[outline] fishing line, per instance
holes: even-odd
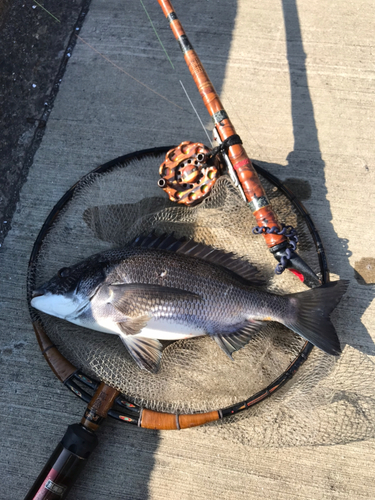
[[[147,89],[178,108],[190,114],[188,111],[154,90],[139,80],[134,77],[107,57],[78,35],[75,36],[82,42],[90,47],[95,52],[112,65],[119,70]],[[212,147],[213,144],[205,126],[196,109],[188,93],[181,80],[179,80],[186,96],[196,115],[198,120],[202,127]],[[173,69],[176,70],[160,38],[149,14],[142,0],[139,0],[148,18],[158,40],[165,54]],[[264,150],[251,133],[248,126],[246,125],[233,106],[231,101],[223,91],[224,98],[232,105],[232,108],[238,118],[245,127],[250,136],[267,158],[270,161],[269,157]],[[33,1],[56,21],[60,23],[62,22],[42,5],[37,0]]]
[[[213,145],[213,144],[205,127],[199,115],[190,98],[181,80],[179,80],[180,83],[186,95],[186,96],[190,103],[200,123],[206,134],[211,145],[212,147]]]
[[[38,2],[35,0],[33,0],[33,2],[43,9],[46,12],[55,20],[60,23],[62,22],[56,17],[42,5]]]
[[[148,86],[127,72],[122,68],[119,66],[96,49],[90,44],[81,37],[78,35],[76,35],[78,39],[90,47],[90,48],[115,67],[138,83],[146,88],[166,101],[172,104],[178,108],[184,111],[186,111],[186,110],[172,101],[171,101]]]
[[[145,11],[147,16],[156,35],[166,55],[168,60],[170,63],[173,69],[175,69],[175,68],[164,46],[158,34],[156,29],[148,12],[145,6],[142,1],[143,0],[140,0],[140,2]]]
[[[167,58],[171,65],[173,69],[174,70],[176,70],[158,34],[156,29],[146,8],[142,0],[140,0],[140,2],[143,8],[144,9],[153,29],[157,37],[159,42],[165,53]],[[200,117],[189,96],[187,91],[184,86],[181,80],[179,80],[180,83],[184,91],[186,96],[194,111],[204,131],[207,136],[212,147],[214,145],[213,144],[205,126],[204,125]]]
[[[119,66],[106,56],[96,49],[89,43],[83,39],[83,38],[76,34],[76,37],[82,42],[87,45],[95,52],[112,65],[122,72],[147,89],[171,104],[180,109],[190,114],[190,112],[184,108],[175,103],[156,91],[151,88],[136,78]],[[34,3],[39,6],[55,20],[60,23],[62,22],[57,18],[49,11],[36,1]],[[167,55],[169,60],[168,53]],[[173,68],[173,64],[171,63]]]

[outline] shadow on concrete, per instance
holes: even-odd
[[[325,163],[322,158],[318,136],[318,132],[314,114],[314,109],[309,88],[306,67],[306,54],[304,50],[300,22],[296,0],[282,0],[286,39],[287,57],[289,67],[291,96],[291,109],[294,139],[294,149],[287,155],[288,167],[281,167],[288,171],[304,171],[307,179],[312,175],[320,189],[319,197],[322,201],[319,207],[325,226],[325,232],[329,234],[331,239],[330,246],[334,246],[335,254],[340,255],[340,267],[343,271],[343,276],[353,276],[353,270],[349,262],[350,253],[348,249],[348,241],[338,237],[332,224],[332,215],[327,193],[325,170]],[[348,298],[349,292],[343,300],[350,300],[350,324],[355,332],[355,347],[365,353],[370,355],[375,353],[375,346],[367,330],[361,322],[361,318],[371,302],[373,297],[366,299],[367,293],[362,296],[361,301],[353,304],[353,297]],[[314,196],[308,180],[290,178],[284,181],[302,201]],[[262,166],[267,167],[267,163],[261,162]],[[272,171],[271,164],[268,169]]]

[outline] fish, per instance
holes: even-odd
[[[234,254],[199,243],[165,234],[158,236],[154,233],[142,235],[124,247],[101,252],[71,266],[60,269],[54,277],[33,292],[31,306],[47,314],[64,319],[74,324],[97,331],[118,335],[131,356],[140,368],[155,374],[159,369],[164,340],[172,341],[206,335],[210,336],[231,360],[233,353],[244,347],[266,322],[275,321],[284,325],[328,354],[340,355],[341,346],[330,315],[347,289],[349,281],[339,280],[303,292],[281,295],[270,293],[264,289],[265,281],[255,266]]]

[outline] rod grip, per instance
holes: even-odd
[[[92,431],[85,429],[81,424],[74,424],[69,426],[62,440],[57,446],[41,472],[26,496],[24,500],[64,500],[67,496],[70,490],[80,473],[83,469],[90,455],[97,445],[97,437]]]

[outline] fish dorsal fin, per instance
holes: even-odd
[[[178,239],[174,236],[174,232],[169,234],[165,233],[159,236],[157,236],[154,230],[147,235],[142,235],[137,237],[130,242],[130,245],[135,247],[150,248],[154,248],[171,251],[176,251],[183,242],[187,242],[185,237]]]
[[[128,351],[139,367],[155,374],[158,371],[162,354],[163,345],[157,339],[129,336],[124,336],[120,335],[120,337]]]
[[[238,257],[232,252],[228,253],[222,250],[219,250],[207,245],[183,238],[179,239],[175,238],[173,234],[165,234],[158,236],[153,232],[146,236],[140,236],[131,242],[131,246],[140,246],[144,248],[154,248],[164,250],[171,251],[188,256],[197,258],[225,268],[233,272],[253,285],[265,285],[266,281],[257,268],[244,259]]]
[[[248,321],[244,324],[236,331],[231,333],[221,333],[212,335],[212,337],[229,358],[233,360],[232,353],[235,352],[245,346],[259,329],[265,324],[261,321]]]

